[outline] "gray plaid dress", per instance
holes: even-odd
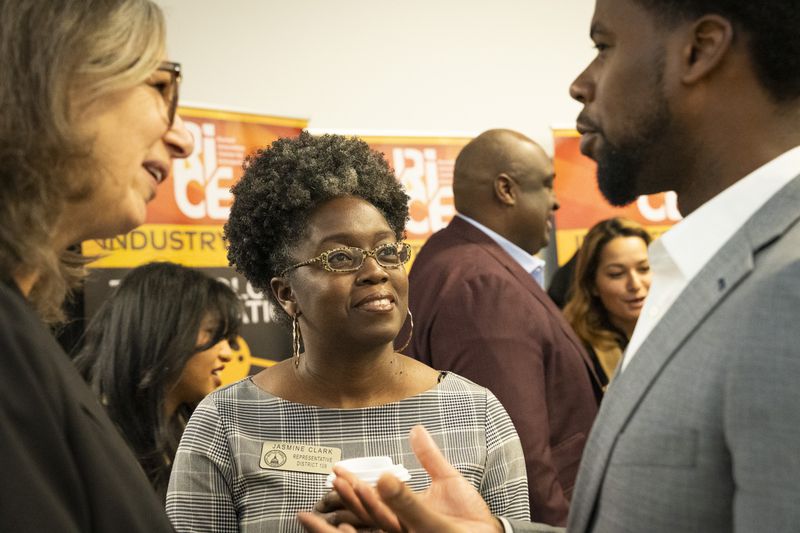
[[[412,476],[408,484],[413,490],[423,490],[431,481],[416,459],[408,444],[408,432],[415,424],[424,424],[448,459],[482,495],[495,515],[528,520],[529,508],[525,464],[518,436],[505,410],[491,392],[455,374],[447,373],[437,386],[420,394],[391,404],[357,409],[336,409],[299,404],[276,397],[260,389],[248,378],[213,393],[200,403],[188,423],[174,462],[166,503],[167,512],[177,532],[303,532],[296,518],[297,511],[310,510],[327,491],[324,474],[269,469],[262,467],[262,446],[265,440],[341,449],[341,459],[368,456],[388,456],[408,469]]]

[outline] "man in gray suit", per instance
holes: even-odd
[[[590,30],[598,55],[571,85],[570,94],[585,106],[578,118],[582,152],[598,162],[598,185],[611,203],[623,205],[643,194],[675,190],[685,219],[651,246],[653,285],[618,375],[603,402],[584,453],[568,521],[569,532],[764,531],[800,531],[800,319],[800,55],[800,2],[787,0],[598,0]],[[421,532],[434,523],[438,531],[476,530],[476,523],[461,528],[465,518],[476,520],[489,530],[500,530],[477,505],[447,504],[429,494],[423,503],[386,479],[378,488],[402,518]],[[453,476],[433,476],[436,486],[456,485]],[[537,531],[535,524],[514,524],[514,531]]]

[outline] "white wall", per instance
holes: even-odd
[[[550,126],[572,126],[580,106],[568,97],[568,85],[594,54],[588,34],[594,0],[158,0],[167,14],[169,56],[185,66],[182,102],[267,114],[309,118],[311,131],[327,131],[399,134],[450,134],[473,135],[492,127],[508,127],[525,133],[552,150]]]

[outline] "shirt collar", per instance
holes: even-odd
[[[530,254],[518,246],[494,231],[474,220],[458,212],[456,216],[469,223],[484,233],[493,240],[517,262],[526,272],[531,273],[537,268],[544,267],[545,261],[540,258]]]
[[[658,249],[661,245],[686,279],[692,279],[701,269],[719,250],[769,198],[790,182],[797,175],[800,168],[800,145],[788,151],[747,175],[708,201],[664,234],[657,242],[661,241],[660,245],[652,248]]]

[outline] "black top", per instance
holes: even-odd
[[[577,260],[577,251],[567,262],[556,270],[550,282],[547,292],[550,297],[559,308],[563,310],[571,295],[575,267]]]
[[[172,530],[163,508],[136,460],[94,396],[48,330],[40,321],[14,283],[0,281],[0,531],[16,532],[39,531],[78,532],[103,531],[126,532],[167,532]]]

